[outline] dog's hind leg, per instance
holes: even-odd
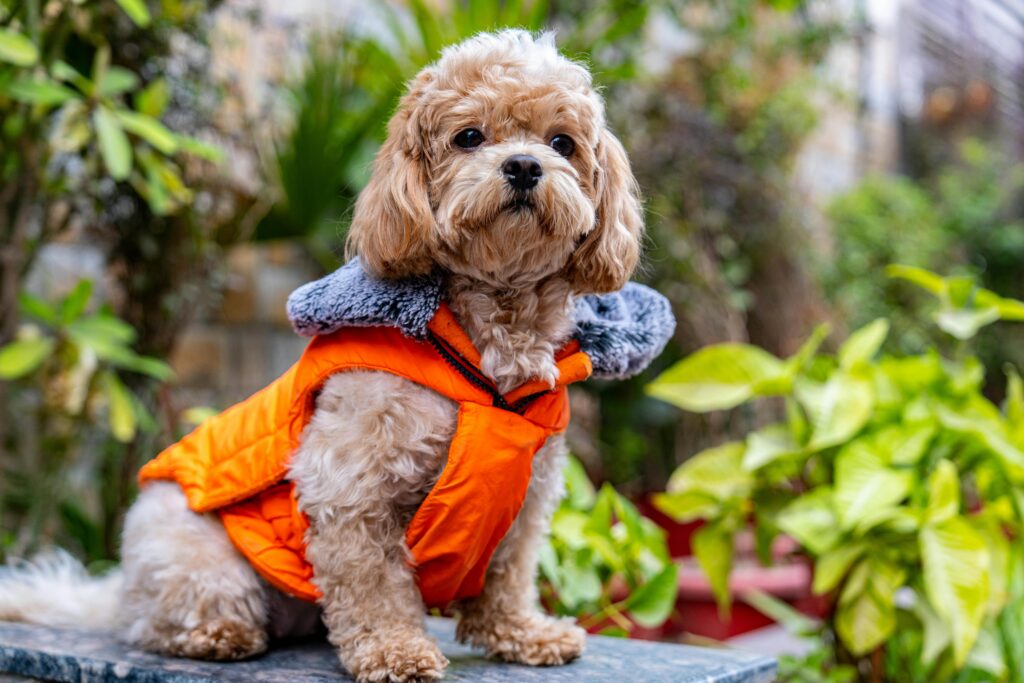
[[[127,639],[135,645],[156,652],[199,659],[236,660],[262,653],[267,645],[268,589],[249,564],[236,550],[216,517],[194,513],[187,506],[184,494],[175,483],[152,483],[145,488],[127,515],[123,539],[124,607]]]

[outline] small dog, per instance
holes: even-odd
[[[357,201],[348,244],[371,275],[392,280],[441,272],[444,298],[480,353],[480,369],[503,393],[537,378],[553,386],[560,375],[554,356],[574,332],[573,304],[580,295],[620,290],[637,264],[643,223],[637,188],[622,146],[606,127],[602,100],[584,67],[559,55],[551,36],[509,30],[477,36],[448,49],[410,82],[374,163],[371,181]],[[442,471],[456,423],[456,404],[433,391],[389,373],[353,370],[329,377],[317,398],[315,412],[292,459],[289,476],[311,525],[306,552],[321,590],[320,613],[270,587],[236,551],[216,516],[192,513],[179,485],[160,482],[146,486],[128,513],[124,529],[122,570],[101,583],[86,583],[65,565],[23,573],[20,593],[0,581],[0,618],[120,629],[129,641],[151,651],[196,658],[230,660],[261,653],[271,638],[311,631],[321,617],[345,667],[360,681],[433,680],[441,676],[448,662],[424,629],[424,609],[404,542],[404,526]],[[561,471],[566,451],[561,434],[549,438],[535,457],[528,493],[518,516],[491,559],[482,595],[459,603],[458,637],[501,659],[533,665],[560,665],[581,655],[585,633],[569,620],[552,618],[539,611],[535,580],[538,549],[562,490]]]

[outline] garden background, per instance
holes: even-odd
[[[556,30],[562,51],[591,65],[646,198],[648,239],[641,279],[670,297],[680,325],[670,347],[646,374],[627,383],[592,383],[574,391],[568,497],[558,512],[540,572],[545,605],[606,633],[707,642],[778,621],[801,638],[739,640],[749,646],[798,652],[783,667],[786,680],[1020,680],[1024,673],[1024,559],[1016,547],[1024,506],[1024,401],[1017,372],[1024,359],[1024,207],[1024,0],[572,0],[359,2],[355,0],[0,0],[0,558],[17,558],[59,544],[100,572],[116,560],[120,517],[134,496],[137,467],[204,418],[261,388],[292,364],[304,345],[288,328],[283,302],[293,288],[339,265],[348,217],[403,83],[451,41],[502,25]]]

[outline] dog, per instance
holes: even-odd
[[[637,266],[643,229],[641,200],[625,151],[606,125],[603,102],[586,67],[559,54],[551,35],[507,30],[476,36],[447,49],[409,83],[374,162],[371,179],[356,201],[347,247],[371,276],[387,281],[439,275],[444,300],[479,352],[481,373],[503,394],[533,379],[554,388],[560,372],[555,356],[574,333],[574,303],[580,296],[619,291]],[[331,375],[315,398],[315,410],[289,463],[289,478],[310,525],[305,550],[321,594],[317,605],[303,604],[269,585],[237,551],[217,516],[193,512],[181,487],[171,481],[146,484],[125,518],[121,570],[97,582],[60,557],[0,577],[0,618],[51,624],[117,629],[129,642],[152,652],[202,659],[233,660],[261,654],[272,638],[309,633],[322,621],[344,667],[359,681],[420,681],[440,678],[448,662],[424,628],[424,607],[404,539],[406,524],[442,472],[458,418],[456,403],[421,385],[382,371],[358,370]],[[458,602],[457,638],[503,660],[531,665],[559,665],[579,657],[585,646],[585,633],[569,619],[549,617],[540,610],[535,584],[538,550],[561,492],[566,447],[562,434],[554,434],[537,451],[522,508],[491,558],[481,594]]]

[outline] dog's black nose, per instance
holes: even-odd
[[[536,186],[543,172],[540,162],[533,156],[520,154],[511,156],[505,160],[502,166],[502,171],[508,183],[516,190],[523,191],[531,189]]]

